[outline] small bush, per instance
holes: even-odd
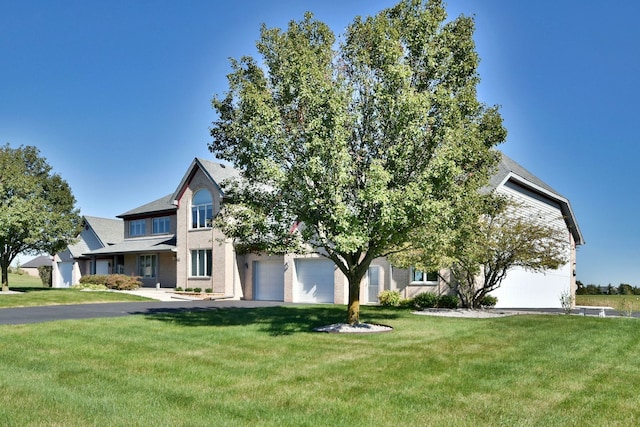
[[[178,286],[178,287],[175,288],[175,291],[179,292],[183,291],[183,288]]]
[[[72,286],[73,289],[78,289],[82,290],[85,289],[95,291],[105,291],[109,289],[104,285],[92,284],[84,284],[80,283]]]
[[[201,293],[202,292],[202,288],[198,287],[197,287],[193,289],[193,292],[197,293]]]
[[[80,282],[82,284],[105,285],[108,289],[121,290],[131,290],[139,288],[142,284],[137,277],[120,274],[111,274],[109,275],[93,275],[81,277]]]
[[[49,287],[49,289],[52,285],[52,273],[53,267],[50,265],[42,265],[38,267],[37,266],[38,273],[44,287]]]
[[[392,306],[394,307],[399,305],[400,301],[400,292],[396,290],[383,290],[378,296],[379,301],[382,306]]]
[[[436,306],[438,299],[437,295],[431,292],[425,292],[416,295],[413,299],[414,305],[419,308],[432,308]]]
[[[193,288],[187,287],[186,289],[185,287],[185,292],[193,292]]]
[[[442,295],[438,298],[437,303],[437,305],[435,305],[439,308],[443,308],[454,309],[458,307],[460,302],[458,297],[454,295]]]
[[[213,293],[213,289],[211,288],[206,288],[205,291],[205,293]]]
[[[495,297],[490,295],[486,295],[481,299],[480,303],[480,307],[494,307],[497,303],[497,297]]]

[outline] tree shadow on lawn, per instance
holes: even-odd
[[[189,308],[150,310],[146,312],[147,319],[177,324],[184,326],[230,326],[259,325],[260,330],[272,336],[290,335],[294,333],[310,333],[316,327],[345,322],[346,316],[346,306],[313,305],[305,306],[286,306],[250,308]],[[399,316],[388,310],[378,310],[378,307],[368,307],[366,315],[362,320],[372,323],[383,323],[387,320],[394,319]]]

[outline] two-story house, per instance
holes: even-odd
[[[316,254],[303,256],[292,254],[274,256],[236,253],[233,242],[211,226],[211,219],[219,212],[224,192],[221,185],[227,178],[239,176],[239,172],[230,166],[197,158],[191,164],[174,192],[162,198],[119,215],[122,230],[121,239],[111,244],[88,248],[82,254],[74,253],[85,265],[78,273],[92,274],[112,272],[140,276],[144,286],[170,288],[174,287],[212,289],[215,294],[231,298],[309,303],[347,303],[347,280],[332,262]],[[541,210],[555,215],[567,231],[566,248],[570,262],[553,272],[534,273],[516,269],[510,271],[501,288],[494,292],[500,307],[560,307],[560,294],[575,291],[575,248],[584,242],[568,200],[508,157],[504,156],[491,182],[489,190],[513,196],[524,204],[523,215],[529,215]],[[447,292],[447,286],[436,273],[394,268],[384,257],[374,260],[362,284],[360,300],[364,303],[377,303],[379,291],[397,288],[406,298],[422,292]],[[53,286],[67,286],[78,281],[79,274],[70,279],[60,281]],[[58,271],[65,268],[60,261]],[[447,272],[440,272],[444,278]]]

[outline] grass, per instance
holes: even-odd
[[[9,273],[8,276],[9,286],[22,288],[27,287],[39,288],[43,288],[42,280],[38,277],[31,276],[27,274],[19,274]]]
[[[457,319],[413,315],[406,311],[363,306],[362,319],[394,326],[392,333],[361,335],[312,333],[311,327],[342,321],[346,313],[343,306],[287,306],[274,308],[182,311],[152,315],[0,327],[0,424],[10,426],[247,426],[365,426],[369,425],[474,426],[529,426],[636,425],[640,419],[640,402],[635,385],[640,382],[640,366],[632,362],[640,351],[640,329],[636,319],[550,315],[546,316],[519,316],[495,319]]]
[[[9,286],[11,291],[19,291],[19,294],[12,294],[4,295],[0,293],[0,308],[52,305],[115,302],[138,301],[148,301],[147,298],[116,292],[86,292],[75,289],[58,289],[44,288],[39,278],[26,275],[9,274]]]
[[[608,306],[612,307],[618,311],[627,312],[630,310],[634,312],[640,311],[640,296],[636,295],[576,295],[576,305],[599,306]]]

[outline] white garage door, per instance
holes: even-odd
[[[334,273],[335,267],[333,262],[328,260],[310,259],[299,259],[295,261],[297,277],[296,284],[294,291],[294,302],[313,303],[334,303]]]
[[[284,301],[284,264],[282,260],[271,260],[269,261],[254,261],[253,266],[255,299],[259,300]]]
[[[63,288],[69,287],[73,285],[73,262],[58,262],[58,268],[59,276],[58,287],[65,287]]]

